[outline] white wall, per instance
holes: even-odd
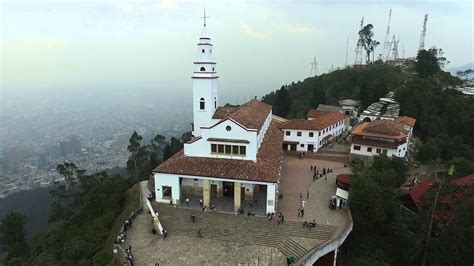
[[[217,78],[210,79],[206,78],[193,78],[193,117],[194,127],[193,136],[201,136],[201,131],[200,127],[212,125],[212,117],[216,109],[214,102],[214,98],[216,98],[218,106],[218,87]],[[205,110],[200,110],[200,101],[201,97],[205,99]]]
[[[162,186],[168,186],[172,187],[172,196],[173,202],[174,204],[178,204],[179,202],[181,191],[179,183],[179,177],[175,175],[169,174],[159,173],[155,173],[154,176],[155,185],[156,201],[159,202],[165,203],[169,203],[170,199],[168,198],[163,198],[163,191]]]
[[[387,154],[385,154],[389,157],[393,156],[400,157],[404,157],[406,150],[406,148],[404,153],[403,150],[403,146],[407,146],[405,144],[398,146],[398,149],[382,148],[373,146],[369,146],[357,144],[352,144],[351,147],[350,153],[353,154],[361,155],[366,156],[370,156],[381,155],[383,150],[387,150]],[[354,146],[360,146],[361,148],[360,150],[356,150],[355,151]],[[372,150],[371,152],[366,151],[369,147],[373,149]],[[381,153],[376,152],[378,148],[381,149]],[[402,152],[403,153],[398,153],[399,148],[400,150],[401,148]]]
[[[344,120],[341,120],[336,123],[320,131],[314,130],[309,130],[287,129],[283,129],[284,133],[284,141],[298,142],[297,151],[308,151],[308,145],[313,143],[314,147],[313,151],[316,152],[325,144],[321,142],[325,136],[330,135],[336,137],[340,135],[344,132],[345,128],[345,124]],[[314,133],[313,137],[309,137],[310,132]],[[301,136],[297,136],[297,132],[302,132]],[[290,136],[287,135],[286,131],[290,131]],[[287,148],[290,149],[290,147]]]
[[[201,132],[202,139],[201,139],[190,144],[184,144],[184,152],[186,156],[221,158],[251,160],[256,160],[257,152],[257,131],[248,131],[243,128],[230,119],[229,119],[211,128],[205,129],[203,128]],[[244,146],[246,147],[246,156],[217,154],[211,154],[211,143],[220,144],[226,144]],[[249,142],[248,144],[240,143],[233,143],[211,142],[207,141],[208,138],[217,138],[234,139],[245,140]],[[225,130],[227,126],[231,127],[230,131]]]
[[[267,213],[271,212],[275,212],[276,208],[276,204],[277,194],[276,196],[277,186],[279,186],[275,183],[272,183],[267,185],[267,196],[266,211]],[[271,205],[269,204],[272,203]]]
[[[260,149],[261,143],[262,143],[268,128],[272,120],[272,111],[270,111],[270,112],[266,118],[266,119],[259,132],[257,138],[257,151],[259,147]]]

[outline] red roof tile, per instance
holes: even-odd
[[[416,119],[414,118],[413,118],[406,116],[400,116],[395,119],[395,121],[400,122],[404,124],[408,125],[412,127],[414,127],[415,123],[416,123]]]
[[[433,179],[427,179],[415,186],[410,190],[409,194],[413,201],[419,210],[421,208],[423,201],[424,194],[432,187],[432,185],[436,183],[437,182]]]
[[[295,119],[289,120],[280,124],[280,129],[290,129],[313,130],[322,130],[340,121],[344,120],[344,115],[339,112],[324,112],[325,114],[319,116],[311,120],[301,119]]]
[[[326,114],[328,113],[325,111],[323,111],[315,109],[310,109],[307,114],[307,118],[316,118]]]
[[[255,99],[254,99],[240,106],[218,107],[215,112],[213,116],[214,119],[223,119],[231,118],[248,129],[255,129],[260,130],[272,109],[272,106]]]

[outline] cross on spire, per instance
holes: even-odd
[[[203,18],[204,22],[204,27],[206,27],[206,18],[210,18],[207,16],[206,15],[206,11],[204,7],[204,16],[200,18]]]

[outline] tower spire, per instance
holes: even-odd
[[[206,18],[210,18],[207,16],[206,15],[206,10],[204,7],[204,13],[203,17],[200,18],[203,18],[204,26],[205,28],[206,26]]]

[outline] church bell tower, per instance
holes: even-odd
[[[218,86],[217,82],[218,78],[216,64],[213,58],[213,45],[210,38],[207,33],[206,24],[206,14],[204,9],[204,23],[201,36],[197,45],[197,55],[194,64],[192,79],[193,81],[193,135],[196,137],[201,136],[201,131],[200,127],[212,126],[212,117],[218,106]]]

